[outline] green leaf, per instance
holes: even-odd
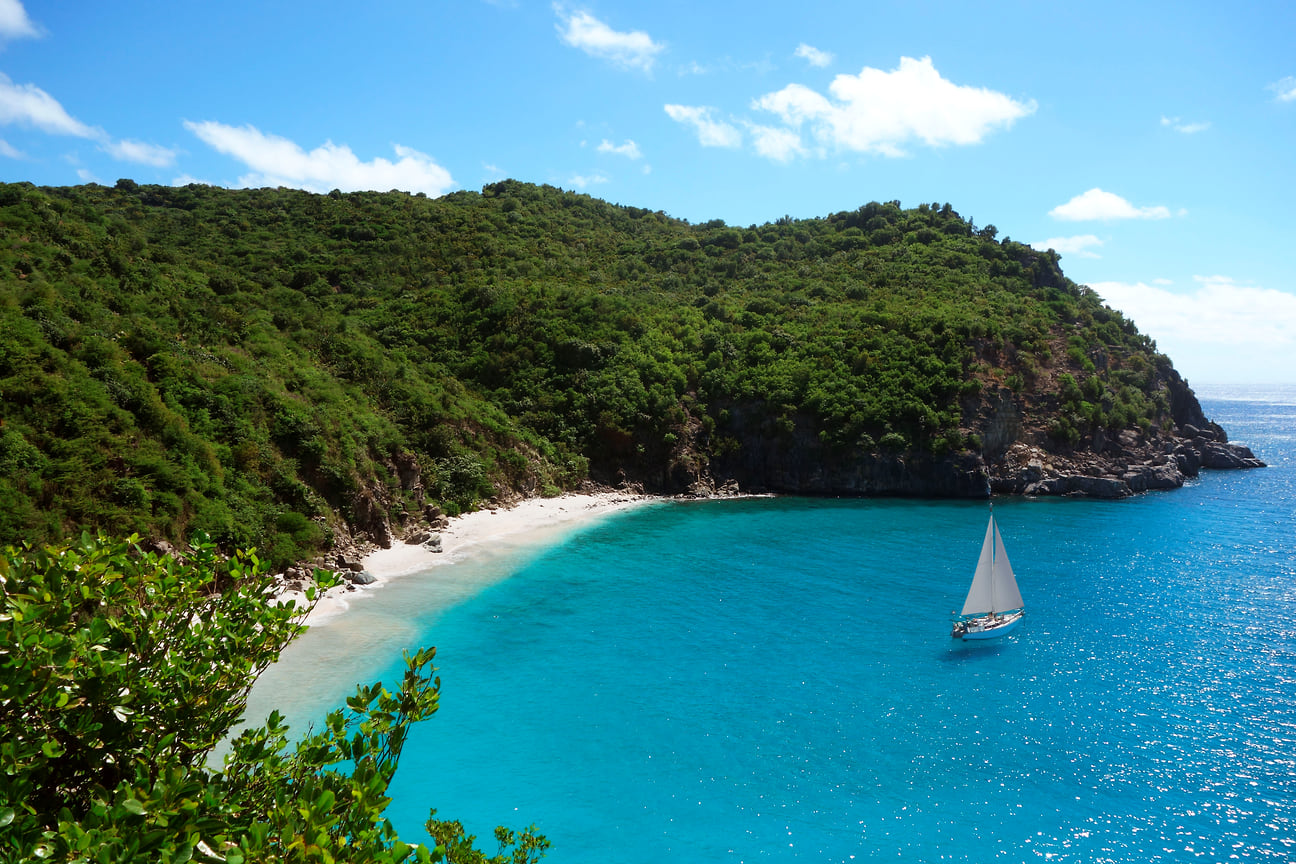
[[[14,821],[15,817],[15,811],[9,807],[0,808],[0,828],[6,827]]]
[[[122,803],[122,807],[127,811],[135,815],[143,816],[147,812],[143,804],[138,800],[134,798],[127,798]]]

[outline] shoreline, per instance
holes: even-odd
[[[243,718],[234,728],[233,735],[247,725],[261,723],[272,710],[280,711],[293,728],[304,728],[340,704],[354,692],[354,683],[371,679],[376,657],[379,664],[422,642],[418,622],[451,607],[510,574],[517,556],[545,548],[615,513],[678,499],[625,492],[602,491],[523,500],[511,506],[480,510],[451,518],[448,526],[439,531],[442,552],[397,540],[390,548],[369,552],[361,562],[375,582],[363,586],[347,581],[325,592],[313,609],[298,618],[307,628],[287,644],[279,658],[262,672],[249,690]],[[289,590],[284,584],[272,602],[291,601],[304,613],[308,606],[301,590]],[[218,757],[225,752],[220,746],[213,753]]]
[[[413,576],[433,576],[436,570],[492,551],[501,545],[510,546],[534,543],[559,530],[571,530],[599,520],[611,514],[674,499],[636,493],[603,491],[590,493],[569,493],[553,498],[529,498],[510,506],[482,509],[451,518],[447,527],[433,533],[441,539],[440,552],[421,543],[409,544],[397,539],[388,549],[379,549],[366,555],[362,561],[364,570],[376,580],[365,586],[346,580],[325,592],[301,621],[313,629],[328,624],[393,581]],[[309,606],[303,591],[284,588],[273,598],[277,602],[291,602],[304,609]]]

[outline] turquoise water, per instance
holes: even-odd
[[[990,644],[952,642],[947,621],[967,590],[986,522],[984,502],[761,499],[653,506],[614,517],[516,566],[518,571],[426,620],[413,641],[437,645],[443,685],[441,712],[412,733],[392,793],[391,815],[403,837],[421,837],[429,805],[489,841],[494,825],[537,826],[553,843],[548,862],[956,861],[1287,861],[1296,856],[1296,397],[1291,391],[1203,401],[1207,412],[1272,466],[1255,472],[1211,472],[1183,489],[1116,502],[999,499],[994,506],[1028,609],[1020,631]]]

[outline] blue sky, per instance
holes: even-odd
[[[1003,236],[1060,251],[1067,276],[1092,287],[1154,338],[1192,384],[1296,381],[1296,3],[1207,3],[717,2],[394,0],[365,4],[326,2],[0,2],[0,179],[58,186],[130,178],[146,183],[422,191],[433,196],[506,178],[550,184],[700,223],[717,217],[743,227],[783,217],[812,218],[878,201],[944,203]]]

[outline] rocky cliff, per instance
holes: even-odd
[[[982,498],[995,494],[1054,495],[1120,498],[1147,491],[1178,488],[1202,469],[1236,469],[1265,467],[1247,446],[1229,442],[1226,431],[1206,417],[1194,393],[1171,368],[1162,383],[1172,420],[1164,426],[1112,430],[1095,428],[1074,444],[1060,442],[1049,430],[1057,409],[1055,398],[1020,396],[1007,387],[987,387],[964,407],[966,430],[981,448],[949,453],[833,448],[824,444],[812,416],[801,416],[780,427],[762,405],[736,406],[729,412],[736,435],[732,447],[718,451],[694,476],[689,488],[697,494],[714,494],[721,490],[843,496],[902,496]]]

